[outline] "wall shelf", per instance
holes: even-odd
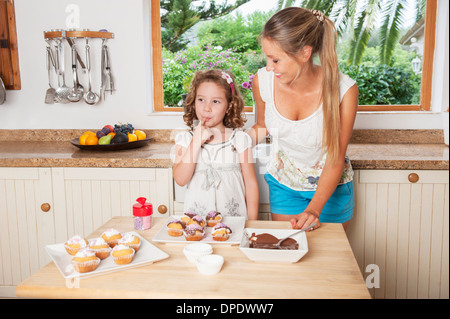
[[[69,31],[63,30],[53,30],[51,31],[44,31],[44,38],[46,39],[61,38],[92,38],[113,39],[114,37],[114,33],[109,32],[105,31],[79,31],[73,30]]]

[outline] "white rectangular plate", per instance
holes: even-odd
[[[224,241],[214,241],[211,235],[212,227],[206,227],[205,234],[204,238],[198,242],[216,244],[239,245],[242,238],[246,220],[245,217],[240,217],[224,216],[222,222],[222,223],[226,224],[232,231],[228,240]],[[153,238],[152,241],[156,242],[171,243],[185,244],[190,243],[194,243],[185,239],[184,235],[177,237],[171,236],[167,233],[166,226],[169,222],[175,219],[180,220],[182,216],[173,215],[169,217],[167,221],[165,222],[161,228]]]
[[[128,232],[139,237],[141,241],[141,245],[139,249],[135,254],[131,263],[124,265],[117,265],[114,261],[111,255],[101,261],[96,270],[86,273],[79,273],[75,271],[72,265],[72,260],[73,256],[69,255],[65,250],[64,243],[51,245],[47,245],[45,248],[64,278],[68,279],[73,278],[86,278],[124,270],[138,267],[150,264],[167,258],[170,256],[146,240],[137,233],[133,231]]]

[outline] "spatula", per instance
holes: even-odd
[[[51,82],[51,64],[55,67],[53,59],[51,54],[51,50],[50,47],[47,47],[47,67],[48,73],[49,87],[46,92],[45,99],[45,104],[54,104],[55,102],[55,88],[52,87]]]

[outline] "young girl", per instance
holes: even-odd
[[[257,109],[257,118],[256,123],[249,132],[254,142],[259,143],[269,132],[273,140],[270,160],[265,178],[269,186],[272,220],[290,220],[294,228],[304,228],[315,222],[318,228],[321,222],[329,222],[342,223],[345,229],[353,215],[354,199],[352,179],[353,173],[346,151],[352,131],[358,104],[358,90],[354,80],[339,72],[335,45],[337,38],[334,24],[321,11],[290,7],[277,12],[266,24],[261,35],[262,50],[267,59],[267,67],[259,70],[253,81],[253,92]],[[320,59],[320,65],[313,64],[313,59],[317,54]]]
[[[233,76],[225,71],[217,70],[207,70],[196,73],[191,85],[191,90],[185,101],[186,111],[183,118],[192,131],[179,133],[175,138],[176,148],[175,163],[173,169],[173,176],[177,184],[181,186],[187,185],[187,191],[185,196],[184,211],[191,211],[204,216],[210,211],[217,211],[226,216],[245,216],[251,219],[257,219],[258,215],[259,197],[258,186],[253,162],[251,137],[246,133],[237,129],[243,126],[245,121],[242,117],[244,103]],[[194,129],[194,122],[198,123]]]

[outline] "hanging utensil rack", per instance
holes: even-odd
[[[103,101],[105,97],[105,91],[113,92],[114,90],[113,82],[109,62],[109,54],[108,49],[105,42],[109,39],[114,39],[114,33],[109,32],[106,30],[95,31],[91,31],[87,29],[81,30],[69,30],[53,29],[50,31],[44,31],[44,38],[47,43],[52,40],[57,42],[65,39],[72,49],[74,45],[76,39],[86,39],[87,42],[89,38],[90,39],[102,39],[102,71],[100,90],[100,94],[103,95]],[[75,49],[76,55],[76,59],[79,65],[82,69],[86,70],[86,66],[77,51]],[[105,72],[109,80],[109,89],[105,89],[105,82],[106,78],[104,74]],[[54,103],[58,103],[57,101]]]

